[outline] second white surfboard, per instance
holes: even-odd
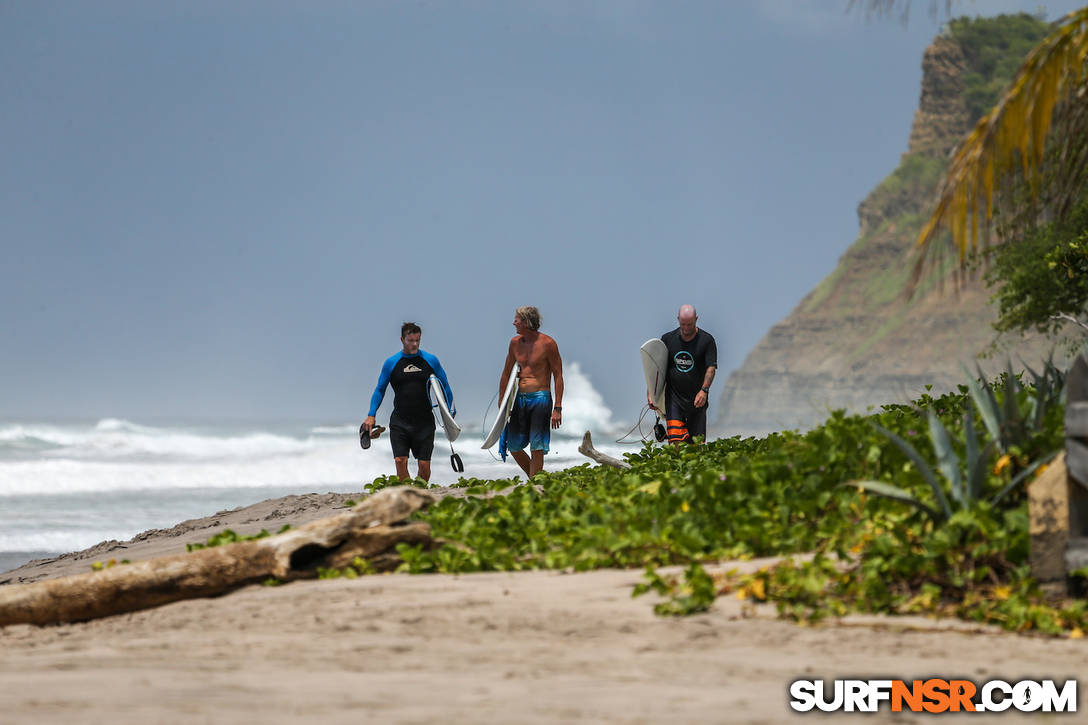
[[[498,441],[506,425],[517,395],[520,369],[520,365],[515,362],[510,378],[499,403],[497,415],[482,445],[482,449],[489,449]]]

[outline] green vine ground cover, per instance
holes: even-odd
[[[947,520],[935,520],[922,510],[848,484],[859,481],[891,483],[923,501],[933,501],[935,493],[917,466],[887,432],[913,444],[934,470],[948,470],[930,445],[929,414],[934,412],[958,452],[970,446],[965,435],[971,399],[967,385],[938,398],[926,394],[910,405],[890,405],[868,415],[832,414],[824,424],[808,432],[780,432],[761,438],[726,438],[701,446],[647,447],[627,456],[631,470],[584,466],[537,475],[529,486],[514,480],[461,479],[465,498],[447,497],[419,515],[445,543],[433,551],[401,545],[402,571],[447,573],[544,568],[582,571],[605,567],[647,568],[646,581],[634,594],[654,589],[668,598],[656,608],[661,614],[683,614],[706,609],[722,593],[776,602],[781,616],[809,622],[853,612],[914,613],[961,617],[1017,630],[1081,636],[1088,620],[1084,601],[1049,602],[1027,572],[1028,536],[1025,486],[1018,485],[995,506],[984,497],[961,504]],[[991,495],[1063,445],[1062,403],[1035,411],[1036,386],[993,386],[1001,410],[1023,409],[1020,419],[1034,421],[1015,438],[986,447],[984,493]],[[702,564],[748,557],[795,554],[814,551],[814,557],[727,580],[709,576]],[[681,577],[660,577],[656,566],[685,565]],[[375,480],[370,490],[401,483],[393,476]],[[502,497],[487,494],[509,489]]]

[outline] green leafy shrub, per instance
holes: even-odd
[[[407,480],[403,480],[394,474],[390,474],[385,476],[379,477],[366,486],[366,490],[371,493],[375,492],[384,488],[404,485],[408,485],[423,489],[440,488],[442,487],[436,484],[430,484],[421,478],[417,477]]]
[[[333,579],[342,578],[353,579],[367,575],[373,574],[377,571],[369,561],[361,557],[356,556],[351,565],[342,568],[328,567],[317,567],[318,579]]]
[[[648,577],[635,593],[654,591],[667,599],[654,608],[661,614],[687,614],[705,610],[719,593],[733,589],[752,600],[775,600],[784,616],[808,620],[852,611],[950,613],[1010,627],[1052,632],[1083,626],[1079,606],[1047,608],[1027,574],[1027,520],[1022,486],[1040,457],[1061,445],[1063,408],[1052,376],[1045,396],[1036,388],[1036,381],[965,386],[936,397],[927,392],[908,405],[887,405],[868,415],[832,414],[822,425],[807,432],[785,431],[758,438],[727,437],[702,446],[646,447],[625,456],[630,470],[584,465],[536,476],[530,485],[513,480],[460,479],[463,498],[448,496],[417,515],[444,544],[427,552],[421,546],[400,545],[401,571],[447,573],[543,568],[582,571],[605,567],[646,568]],[[701,565],[726,559],[815,552],[813,561],[788,565],[720,585]],[[976,430],[974,398],[991,395],[1003,414],[1025,422],[996,465],[990,465],[998,445],[985,427]],[[950,502],[936,518],[919,509],[841,483],[855,480],[878,481],[922,502],[935,500],[935,480]],[[659,576],[657,568],[668,564],[685,567],[680,577]],[[376,480],[376,488],[401,483],[392,476]],[[960,472],[956,495],[950,480]],[[358,576],[342,570],[326,576]]]
[[[869,539],[856,547],[854,558],[846,560],[820,553],[810,562],[790,562],[758,574],[769,599],[774,600],[782,617],[811,622],[852,612],[953,616],[982,623],[995,624],[1014,631],[1035,631],[1055,635],[1067,632],[1078,638],[1088,626],[1088,612],[1083,601],[1055,603],[1047,599],[1030,576],[1026,564],[1029,537],[1026,512],[1022,508],[1000,511],[982,504],[974,509],[957,511],[944,525],[932,530],[912,526],[905,520],[875,531]]]
[[[585,465],[536,477],[532,486],[516,485],[505,496],[486,496],[487,492],[511,487],[514,481],[465,481],[466,498],[445,498],[422,515],[436,536],[458,544],[427,552],[408,546],[401,547],[405,571],[461,571],[554,568],[644,567],[813,550],[818,544],[888,503],[841,490],[837,484],[862,474],[868,477],[890,476],[907,462],[862,416],[848,416],[839,411],[822,426],[806,433],[784,432],[757,439],[735,437],[700,446],[645,448],[626,457],[633,467],[628,471]],[[917,434],[919,413],[909,406],[887,406],[875,418],[906,436]],[[966,401],[965,391],[921,401],[921,406],[935,405],[948,418],[961,411]]]
[[[192,543],[186,544],[186,548],[187,552],[229,544],[244,541],[250,541],[268,537],[272,535],[265,529],[260,530],[257,534],[251,535],[240,535],[231,529],[225,529],[209,538],[206,543]],[[281,534],[291,529],[291,524],[285,524],[276,534]]]
[[[716,587],[713,578],[698,563],[693,563],[684,571],[683,581],[663,579],[652,567],[648,567],[645,577],[647,581],[636,586],[632,594],[634,598],[653,590],[660,595],[668,597],[666,601],[656,604],[654,608],[655,613],[664,616],[684,616],[705,611],[712,605],[716,597]]]
[[[951,37],[958,42],[966,60],[965,84],[964,95],[968,109],[970,123],[974,123],[994,106],[1031,50],[1046,36],[1049,29],[1047,23],[1038,17],[1022,13],[1013,15],[1005,14],[988,18],[978,17],[974,18],[964,17],[951,20],[947,27]]]
[[[92,563],[91,566],[92,571],[101,571],[119,565],[123,565],[132,563],[129,559],[123,559],[119,562],[115,559],[111,559],[106,562],[97,561]]]
[[[1088,195],[1083,195],[1064,220],[1035,225],[1020,238],[994,247],[989,256],[990,265],[985,277],[988,286],[995,288],[994,300],[998,303],[999,315],[994,327],[999,331],[1027,332],[1033,329],[1045,334],[1058,333],[1068,328],[1068,323],[1057,317],[1060,313],[1082,319],[1088,300]],[[1072,342],[1067,347],[1083,344],[1083,331],[1074,328],[1073,333],[1065,337]]]

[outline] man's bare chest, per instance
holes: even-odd
[[[518,343],[515,348],[515,357],[518,363],[523,367],[534,369],[547,366],[547,358],[542,348],[542,346],[536,343]]]

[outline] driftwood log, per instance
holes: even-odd
[[[40,625],[88,620],[153,607],[179,600],[219,595],[272,577],[284,581],[317,577],[317,567],[347,567],[357,556],[368,560],[377,570],[390,570],[400,562],[394,547],[400,543],[434,545],[427,523],[405,521],[410,515],[436,500],[421,489],[404,486],[384,489],[365,499],[348,512],[317,520],[275,536],[111,567],[105,570],[20,585],[0,587],[0,626],[23,623]]]
[[[621,469],[631,469],[630,464],[622,460],[607,455],[597,450],[593,445],[590,432],[587,430],[578,449],[579,452],[598,463]]]

